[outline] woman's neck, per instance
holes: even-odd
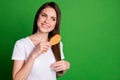
[[[36,32],[36,33],[32,35],[32,38],[35,40],[40,41],[38,42],[48,41],[48,33],[46,33]]]

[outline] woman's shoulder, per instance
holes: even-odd
[[[17,44],[23,44],[27,42],[28,40],[28,36],[17,40],[16,43]]]
[[[23,42],[27,40],[28,36],[17,40],[17,42]]]

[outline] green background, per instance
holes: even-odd
[[[62,12],[61,31],[62,41],[64,45],[64,52],[66,59],[67,60],[71,63],[71,67],[67,73],[63,76],[58,79],[59,80],[120,80],[120,0],[52,0],[56,2],[57,2],[60,7]],[[34,17],[35,14],[38,8],[45,2],[51,0],[0,0],[0,80],[13,80],[11,79],[12,73],[12,67],[13,63],[11,59],[13,48],[15,41],[24,37],[31,35]]]

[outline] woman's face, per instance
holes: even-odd
[[[43,9],[39,15],[39,17],[37,23],[38,27],[38,31],[43,32],[44,32],[47,33],[45,32],[49,33],[50,32],[55,28],[56,22],[57,19],[55,18],[57,18],[56,13],[56,12],[53,8],[49,7],[48,7],[44,9]]]

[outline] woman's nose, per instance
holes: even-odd
[[[49,18],[46,18],[45,21],[47,23],[51,22],[50,21]]]

